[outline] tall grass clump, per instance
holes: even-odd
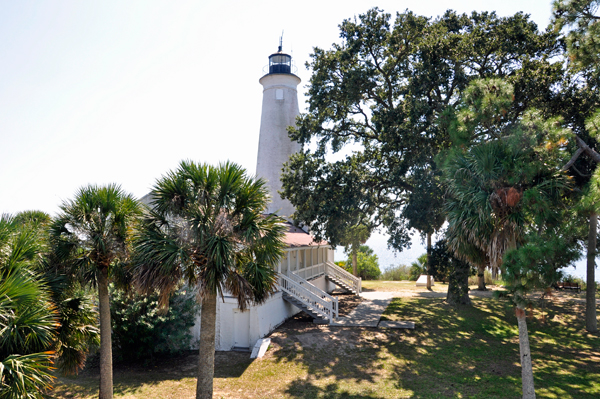
[[[491,272],[487,269],[484,272],[484,276],[485,284],[488,285],[502,285],[501,276],[500,274],[500,279],[496,280],[494,280],[493,281]],[[473,276],[469,276],[468,283],[470,285],[478,285],[478,276],[476,275],[471,275]]]

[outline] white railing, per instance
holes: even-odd
[[[357,295],[361,292],[362,287],[361,278],[355,276],[340,267],[336,265],[331,262],[327,262],[325,270],[326,275],[332,276],[340,280],[353,289]]]
[[[294,271],[292,273],[301,277],[306,280],[318,276],[325,274],[326,270],[326,264],[324,263],[323,263],[311,266]]]
[[[292,274],[289,276],[279,273],[279,289],[297,299],[307,306],[312,308],[317,312],[327,317],[330,321],[338,317],[338,299],[331,296],[297,275]]]

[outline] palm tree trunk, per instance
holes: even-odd
[[[446,300],[447,303],[454,306],[464,305],[471,306],[472,304],[469,295],[468,279],[470,270],[470,266],[464,262],[460,262],[458,267],[455,263],[455,268],[450,272],[449,279],[448,290]]]
[[[479,265],[478,268],[478,275],[477,273],[478,279],[478,290],[483,291],[485,291],[486,290],[484,273],[485,269],[485,265]]]
[[[427,231],[427,263],[426,267],[427,273],[427,290],[431,290],[430,264],[431,244],[431,233]]]
[[[357,254],[358,250],[354,244],[352,247],[352,259],[353,275],[356,277],[358,277],[357,263]]]
[[[100,380],[99,399],[113,399],[113,381],[112,358],[111,320],[108,287],[108,268],[102,268],[98,273],[98,289],[99,305],[100,327],[100,336],[101,340],[100,347]]]
[[[197,399],[213,399],[213,393],[214,364],[215,346],[216,307],[217,294],[210,294],[202,300],[200,335],[199,362],[196,396]]]
[[[523,399],[536,399],[534,384],[531,355],[527,327],[525,310],[517,306],[516,312],[519,334],[520,357],[522,370],[522,381]]]
[[[594,211],[590,216],[587,254],[586,299],[586,329],[590,332],[597,332],[598,330],[597,326],[596,303],[595,293],[596,289],[595,285],[595,263],[597,239],[597,218],[598,216]]]

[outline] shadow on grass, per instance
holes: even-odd
[[[113,376],[114,396],[123,396],[139,393],[142,388],[149,391],[153,387],[170,383],[176,385],[192,379],[194,387],[197,374],[199,357],[197,351],[191,351],[184,355],[160,361],[150,366],[144,366],[135,363],[119,364],[114,367]],[[77,398],[97,397],[99,386],[99,368],[85,370],[81,375],[74,377],[59,377],[53,394],[57,397],[66,399]],[[215,378],[239,378],[252,363],[249,352],[215,352]]]
[[[394,330],[367,328],[343,328],[343,339],[335,339],[337,330],[288,334],[289,342],[273,353],[278,362],[299,361],[307,370],[309,378],[298,378],[288,385],[285,393],[294,398],[517,398],[521,396],[518,332],[512,306],[508,303],[496,299],[473,298],[474,307],[456,308],[446,305],[442,299],[394,298],[383,316],[389,320],[415,320],[416,330]],[[564,309],[553,305],[546,309],[549,321],[528,320],[536,388],[539,398],[597,398],[600,393],[599,341],[597,335],[583,334],[581,328],[582,310],[575,307]],[[315,334],[310,340],[307,334]]]

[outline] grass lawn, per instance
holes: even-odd
[[[247,353],[218,352],[216,357],[215,398],[483,398],[520,398],[521,392],[518,339],[516,319],[509,303],[491,298],[472,297],[474,307],[456,309],[445,304],[442,297],[426,297],[427,291],[422,296],[394,298],[384,315],[387,320],[412,320],[416,322],[416,330],[390,330],[386,329],[319,326],[300,318],[286,322],[272,334],[272,345],[264,359],[251,361]],[[583,320],[584,303],[574,300],[575,294],[545,306],[543,313],[539,306],[528,320],[537,398],[600,398],[600,335],[585,333]],[[195,391],[195,372],[198,357],[194,352],[178,358],[158,363],[151,367],[133,366],[116,366],[115,371],[115,398],[193,398]],[[54,393],[55,398],[97,398],[98,370],[89,370],[75,378],[61,378]],[[366,290],[395,290],[412,289],[414,283],[363,282]],[[433,291],[446,289],[440,283]]]

